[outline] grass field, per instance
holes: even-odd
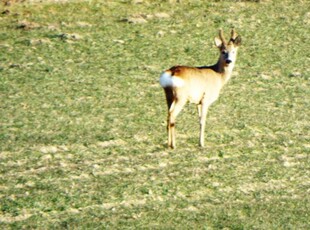
[[[165,1],[94,0],[65,3],[53,3],[13,4],[8,7],[1,6],[0,25],[0,229],[34,228],[45,229],[113,229],[155,228],[160,229],[310,229],[310,137],[309,133],[310,97],[310,55],[309,48],[310,4],[307,0],[215,1],[184,0],[180,3]],[[163,91],[158,82],[161,71],[176,64],[196,66],[214,64],[219,56],[212,42],[221,27],[227,33],[234,26],[243,39],[233,77],[223,90],[220,98],[210,109],[207,120],[205,149],[198,147],[199,124],[195,105],[187,105],[177,120],[177,150],[167,150],[166,117],[167,109]]]

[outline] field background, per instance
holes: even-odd
[[[96,228],[219,229],[310,229],[310,212],[309,101],[310,54],[309,50],[310,4],[307,0],[215,1],[170,1],[90,0],[65,2],[33,1],[0,6],[0,28],[0,225],[1,229],[36,228],[45,229],[82,228]],[[177,150],[166,149],[166,104],[163,91],[158,82],[160,72],[176,64],[196,66],[215,64],[219,54],[212,42],[219,28],[223,28],[227,36],[233,26],[243,39],[233,77],[223,90],[220,98],[210,109],[207,120],[206,148],[198,148],[199,126],[195,105],[187,105],[177,120]]]

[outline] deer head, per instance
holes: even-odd
[[[227,42],[224,36],[223,31],[221,28],[219,31],[219,37],[216,37],[215,40],[215,45],[219,48],[220,54],[221,55],[220,58],[221,62],[224,66],[228,66],[229,64],[234,63],[236,59],[237,53],[238,48],[241,43],[241,37],[236,33],[234,29],[232,29],[231,33],[231,37],[228,43]]]

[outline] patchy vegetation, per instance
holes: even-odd
[[[307,1],[210,1],[104,1],[25,3],[1,6],[0,24],[0,228],[152,228],[279,229],[284,228],[309,229],[309,195],[310,190],[309,159],[309,64],[308,40],[309,14]],[[192,105],[187,107],[178,118],[178,149],[171,151],[166,148],[166,104],[163,91],[158,82],[160,72],[174,64],[198,66],[212,64],[217,60],[217,50],[213,46],[213,38],[221,27],[227,32],[234,26],[243,39],[233,78],[224,89],[220,98],[210,109],[207,120],[206,137],[206,148],[200,149],[197,143],[199,131],[196,110]]]

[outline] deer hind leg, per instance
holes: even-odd
[[[181,111],[185,104],[186,104],[186,100],[181,100],[175,99],[171,105],[171,106],[168,113],[168,147],[175,148],[176,146],[176,141],[175,128],[175,124],[176,118]]]
[[[164,89],[166,98],[168,109],[167,127],[168,135],[168,147],[172,147],[172,132],[173,128],[171,127],[170,116],[170,112],[172,109],[172,105],[175,99],[172,87],[167,87],[165,88]]]
[[[199,104],[198,103],[197,108],[199,119],[200,121],[201,115],[201,110],[202,106],[203,105]]]

